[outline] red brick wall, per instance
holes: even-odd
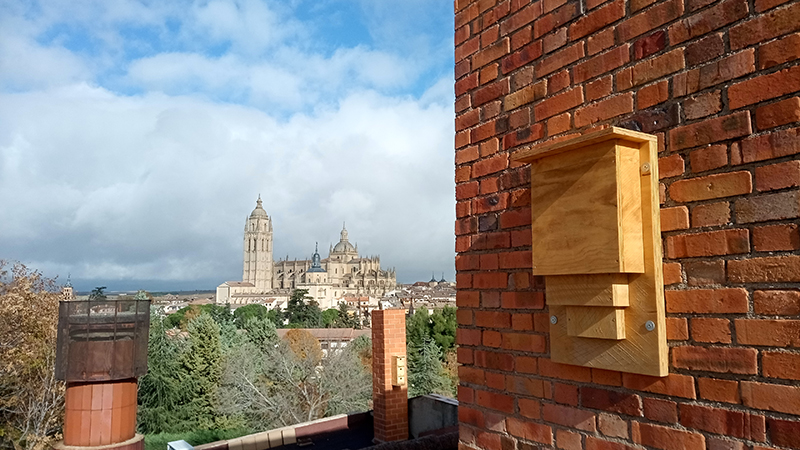
[[[406,342],[405,309],[394,309],[392,310],[373,310],[372,315],[372,334],[373,394],[374,428],[375,439],[380,442],[403,440],[409,437],[407,386],[396,387],[392,385],[392,368],[393,356],[406,356]]]
[[[599,450],[652,449],[727,449],[800,448],[800,220],[800,2],[781,0],[538,0],[456,0],[455,5],[455,108],[456,248],[461,440],[463,448],[508,449],[550,448]],[[610,124],[635,129],[659,136],[667,322],[670,351],[670,376],[664,379],[552,363],[548,356],[548,325],[542,278],[531,277],[529,167],[509,162],[512,151],[529,145],[566,138]]]

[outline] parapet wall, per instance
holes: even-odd
[[[780,0],[539,0],[456,0],[455,5],[455,149],[458,334],[460,439],[462,448],[661,449],[800,449],[800,188],[800,2]],[[543,279],[531,276],[530,166],[510,162],[510,154],[529,145],[564,139],[613,125],[658,135],[665,295],[670,365],[669,377],[659,378],[552,363],[549,357],[549,327]]]

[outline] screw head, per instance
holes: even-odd
[[[651,170],[650,163],[646,162],[642,164],[641,169],[641,173],[644,175],[650,174],[651,172]]]
[[[647,331],[653,331],[655,328],[656,327],[654,322],[649,320],[645,323],[645,327]]]
[[[554,315],[553,314],[550,318],[550,323],[553,324],[557,324],[558,320],[558,318]]]

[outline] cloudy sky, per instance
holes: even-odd
[[[396,267],[401,282],[429,279],[431,271],[454,278],[453,85],[452,2],[437,0],[141,0],[0,0],[0,259],[18,260],[64,282],[69,272],[79,291],[103,284],[114,290],[211,289],[222,281],[241,279],[242,228],[260,193],[274,224],[275,257],[309,258],[317,240],[326,257],[329,244],[337,242],[343,220],[362,254],[380,254],[383,267]]]

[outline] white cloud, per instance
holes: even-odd
[[[422,79],[425,90],[420,97],[412,93],[435,59],[427,43],[412,52],[368,42],[331,49],[318,45],[316,32],[291,14],[310,4],[247,0],[150,4],[131,0],[70,2],[55,0],[31,6],[21,2],[0,5],[0,196],[8,213],[0,223],[0,258],[20,259],[50,275],[72,273],[74,279],[182,280],[198,288],[241,276],[241,230],[259,192],[274,221],[276,256],[309,257],[314,242],[335,243],[343,220],[363,254],[381,254],[384,266],[397,266],[400,279],[408,281],[434,270],[453,273],[452,83],[449,66],[441,77]],[[383,8],[371,29],[393,18]],[[408,22],[405,12],[398,20]]]

